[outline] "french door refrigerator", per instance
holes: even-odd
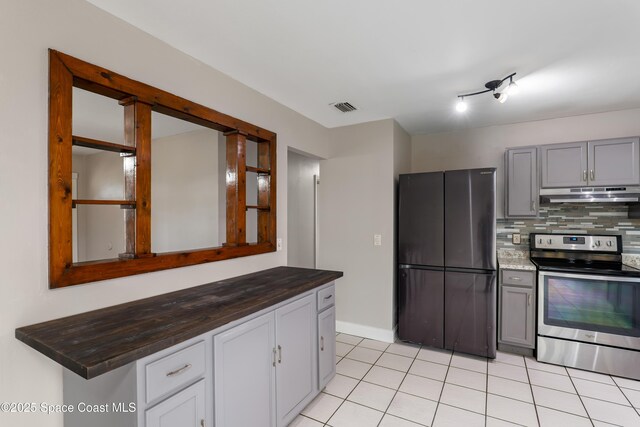
[[[398,203],[398,335],[400,340],[494,358],[496,350],[496,249],[495,245],[496,227],[496,168],[486,168],[400,175]]]

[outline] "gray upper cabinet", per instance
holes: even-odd
[[[587,142],[570,143],[547,145],[540,146],[541,162],[541,182],[542,188],[551,188],[578,187],[587,185],[587,175],[588,170],[587,159]]]
[[[537,150],[535,147],[526,148],[510,149],[506,151],[505,157],[507,189],[506,198],[506,211],[505,213],[507,217],[535,217],[538,213],[538,185]]]
[[[636,137],[632,138],[624,138],[596,141],[588,142],[588,153],[589,185],[629,185],[640,184],[640,138]]]

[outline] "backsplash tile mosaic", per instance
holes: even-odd
[[[640,219],[628,219],[628,206],[621,204],[574,204],[540,205],[540,217],[535,219],[497,219],[497,248],[528,250],[529,246],[529,234],[533,232],[568,233],[613,234],[622,236],[623,252],[640,254]],[[522,238],[521,245],[512,244],[512,233],[520,233]]]

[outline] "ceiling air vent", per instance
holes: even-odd
[[[333,104],[334,107],[344,113],[345,113],[357,110],[357,108],[348,102],[339,102]]]

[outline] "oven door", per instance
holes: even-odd
[[[631,349],[640,350],[640,278],[551,272],[539,271],[538,280],[538,335],[553,337],[583,342],[600,344]]]

